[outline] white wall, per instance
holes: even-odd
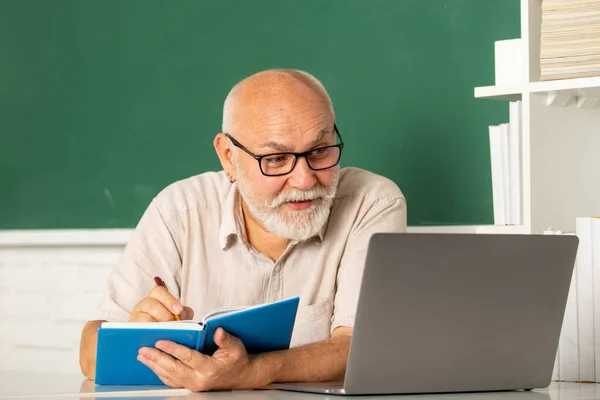
[[[55,372],[69,375],[80,373],[78,361],[79,344],[81,329],[93,309],[99,301],[104,288],[110,267],[115,264],[131,234],[131,229],[98,230],[22,231],[0,231],[0,371]],[[421,232],[474,232],[474,227],[410,227],[408,231]]]
[[[78,359],[79,343],[81,330],[90,313],[100,299],[110,267],[115,263],[123,250],[123,244],[107,243],[99,246],[88,244],[81,240],[76,245],[36,239],[32,241],[2,231],[0,240],[0,371],[51,372],[69,374],[80,374]]]

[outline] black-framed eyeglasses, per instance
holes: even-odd
[[[291,173],[295,166],[299,157],[304,157],[308,165],[311,169],[316,171],[328,169],[335,166],[339,163],[344,145],[342,138],[335,124],[334,125],[334,131],[341,142],[334,145],[320,147],[301,153],[286,152],[257,155],[253,153],[246,148],[228,133],[224,133],[231,141],[233,145],[239,148],[258,161],[260,170],[264,176],[281,176]]]

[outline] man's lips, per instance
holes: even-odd
[[[313,201],[314,200],[308,200],[306,201],[298,201],[286,202],[285,204],[289,206],[292,210],[299,211],[304,210],[310,207]]]

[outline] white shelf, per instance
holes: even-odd
[[[512,101],[516,101],[521,99],[523,91],[523,87],[519,85],[507,85],[505,86],[492,86],[476,87],[474,91],[476,98],[483,98],[501,100]]]
[[[20,247],[35,246],[62,247],[95,246],[107,247],[120,246],[125,246],[133,233],[133,229],[67,229],[63,230],[59,229],[55,230],[7,230],[0,232],[0,247]]]
[[[483,98],[510,101],[520,101],[524,92],[535,93],[562,94],[580,98],[600,98],[600,77],[592,77],[586,78],[566,79],[549,81],[531,82],[527,86],[515,85],[493,86],[475,87],[475,98]]]
[[[450,225],[446,226],[410,226],[406,229],[408,233],[468,233],[491,234],[524,234],[528,233],[526,227],[521,225],[517,226],[484,225],[459,225],[453,226]]]
[[[533,82],[529,84],[529,91],[533,93],[564,93],[587,97],[593,97],[597,98],[600,97],[600,77],[593,77],[589,78],[585,78],[567,79],[548,81]]]

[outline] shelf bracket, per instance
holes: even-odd
[[[578,97],[577,102],[577,107],[581,109],[591,109],[596,107],[600,107],[600,98],[586,97]]]
[[[573,97],[572,95],[563,93],[549,93],[548,96],[547,101],[547,105],[549,106],[564,107],[568,105]]]

